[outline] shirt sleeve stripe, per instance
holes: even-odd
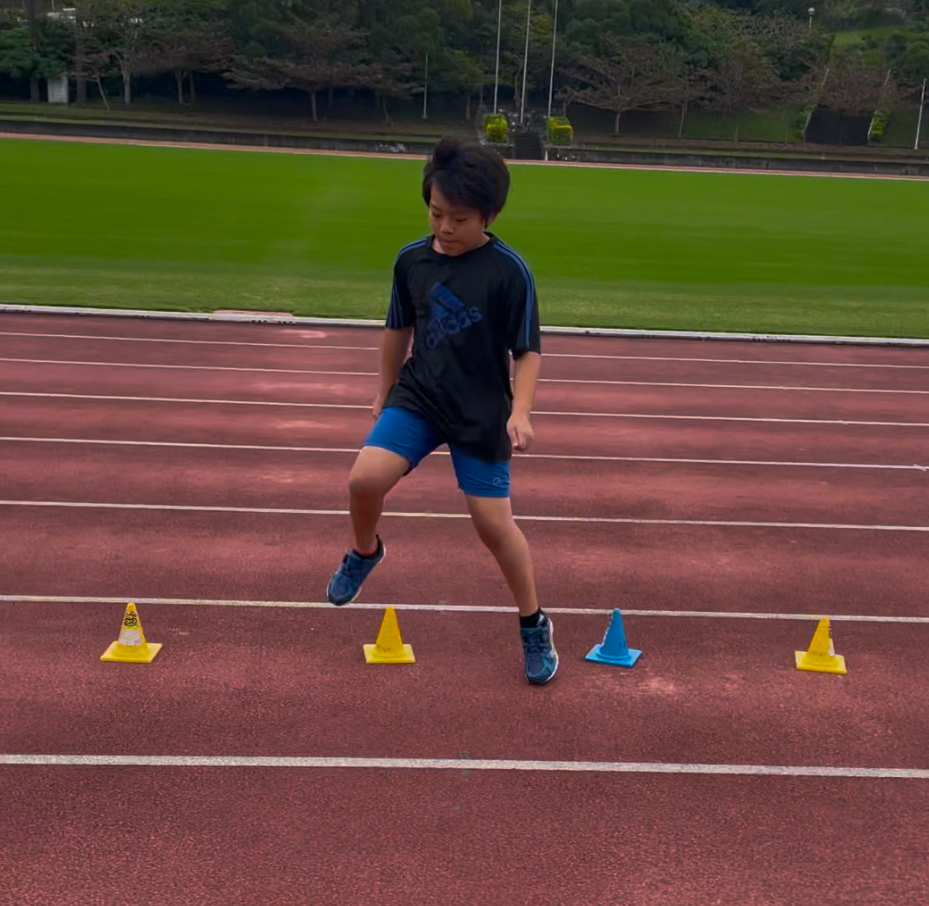
[[[401,248],[396,257],[398,259],[405,253],[414,249],[426,246],[429,242],[431,240],[427,237],[415,241]]]
[[[535,288],[534,279],[528,267],[520,256],[508,246],[498,241],[495,247],[502,253],[518,264],[526,284],[525,340],[525,346],[529,348],[533,308],[533,298],[535,294]]]
[[[402,308],[400,302],[396,282],[394,279],[392,286],[390,302],[388,313],[386,326],[391,329],[402,329],[411,326],[405,322]]]
[[[395,277],[392,283],[390,302],[385,326],[392,329],[405,329],[414,325],[406,322],[400,301],[398,288]],[[407,252],[424,247],[428,244],[430,238],[424,238],[408,244],[401,249],[396,256],[395,263]]]

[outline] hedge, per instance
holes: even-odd
[[[549,145],[568,146],[573,144],[573,128],[569,120],[564,117],[549,117],[547,126],[548,140]]]
[[[485,114],[484,123],[484,136],[486,141],[495,144],[506,144],[509,138],[508,133],[508,122],[506,116],[500,113]]]

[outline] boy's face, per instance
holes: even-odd
[[[444,197],[438,187],[434,183],[431,189],[429,211],[430,225],[440,247],[436,250],[450,256],[459,256],[484,244],[486,240],[484,230],[494,219],[493,215],[485,222],[481,212],[450,201]]]

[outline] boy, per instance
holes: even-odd
[[[538,605],[529,545],[513,519],[510,501],[510,461],[513,449],[527,451],[533,439],[530,413],[541,362],[539,315],[533,277],[522,259],[487,229],[505,206],[511,179],[502,157],[479,142],[446,137],[439,142],[425,168],[422,191],[429,213],[432,235],[404,247],[397,257],[380,363],[380,387],[372,408],[376,422],[355,462],[349,480],[353,544],[329,582],[328,598],[337,607],[354,601],[368,575],[385,556],[385,546],[376,531],[386,494],[441,443],[449,446],[460,490],[465,494],[473,526],[503,571],[519,612],[526,676],[531,684],[546,684],[559,666],[550,620]],[[516,361],[515,392],[510,383],[509,354]]]

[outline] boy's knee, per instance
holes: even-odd
[[[356,462],[349,477],[349,490],[353,496],[374,497],[387,493],[409,468],[409,462],[394,454],[380,455],[382,451],[375,453],[363,453]]]
[[[351,474],[349,480],[349,491],[354,496],[371,497],[380,495],[388,491],[390,482],[385,477],[375,472],[360,470]]]
[[[492,550],[502,547],[512,540],[519,534],[519,530],[510,514],[489,514],[477,512],[472,512],[472,520],[478,534],[487,547]]]

